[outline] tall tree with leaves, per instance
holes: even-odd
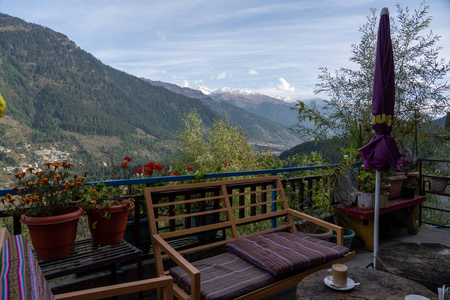
[[[418,9],[412,12],[407,8],[403,9],[397,4],[397,17],[391,17],[391,34],[394,56],[396,89],[395,116],[392,134],[398,141],[401,147],[407,146],[414,138],[413,132],[431,120],[432,116],[449,110],[450,98],[447,94],[450,90],[450,84],[442,79],[450,69],[450,63],[439,57],[439,50],[443,49],[438,44],[440,38],[431,31],[427,32],[432,19],[428,14],[429,6],[422,3]],[[371,14],[367,16],[367,22],[359,29],[362,34],[361,43],[352,45],[350,61],[358,65],[359,69],[341,68],[332,73],[326,68],[321,68],[316,94],[323,93],[330,97],[325,102],[325,107],[319,110],[316,105],[308,107],[301,101],[295,107],[298,111],[298,123],[292,128],[301,135],[309,137],[317,141],[322,140],[335,145],[328,145],[329,149],[339,150],[343,144],[352,148],[359,148],[369,141],[374,134],[371,127],[372,120],[371,111],[371,105],[375,64],[375,57],[378,23],[378,12],[372,7]],[[301,124],[306,121],[313,121],[316,126],[309,128]]]

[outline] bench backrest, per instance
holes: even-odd
[[[214,236],[217,230],[225,232],[221,240],[212,242],[207,245],[196,246],[195,250],[223,244],[241,237],[283,230],[296,232],[295,226],[292,216],[288,214],[289,205],[285,195],[281,181],[278,176],[208,182],[144,188],[144,192],[149,220],[150,231],[152,236],[157,234],[162,238],[167,241],[183,238],[187,236],[197,236],[198,240],[206,232],[212,232]],[[178,251],[182,253],[194,250],[186,246],[189,250]]]

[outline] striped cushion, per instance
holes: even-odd
[[[275,281],[275,277],[269,273],[253,265],[231,253],[225,253],[214,257],[198,261],[191,264],[201,272],[201,295],[202,299],[232,299],[257,289]],[[190,288],[191,278],[179,267],[170,268],[170,274],[176,283],[188,293],[191,292]]]
[[[20,299],[29,300],[54,299],[50,289],[47,284],[42,274],[40,267],[34,257],[31,249],[27,244],[24,238],[20,235],[16,235],[9,238],[5,243],[1,252],[0,269],[0,291],[1,299]]]
[[[290,272],[312,267],[341,257],[350,250],[343,246],[316,239],[302,234],[295,234],[284,232],[280,232],[250,237],[226,244],[226,249],[253,264],[276,276],[279,276]]]

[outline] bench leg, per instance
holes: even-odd
[[[365,246],[367,250],[373,251],[374,247],[374,220],[370,219],[352,218],[351,222],[347,227],[355,232],[355,235],[361,238],[364,242]]]
[[[412,235],[416,235],[418,232],[418,226],[416,221],[418,217],[419,206],[417,203],[416,205],[402,209],[402,210],[395,212],[396,214],[396,220],[403,225],[407,227],[408,233]]]

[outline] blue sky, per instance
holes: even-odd
[[[384,1],[354,0],[308,0],[302,1],[274,0],[225,0],[74,0],[0,0],[0,12],[44,26],[66,35],[81,48],[92,54],[106,64],[136,76],[196,88],[200,85],[213,89],[227,87],[255,91],[272,96],[288,96],[292,98],[313,97],[320,66],[332,70],[352,66],[348,59],[351,55],[351,44],[358,44],[361,38],[360,27],[364,25],[372,7],[380,11],[384,7],[388,7],[392,16],[397,16],[395,3],[417,10],[422,0]],[[447,62],[450,58],[450,0],[429,0],[430,14],[433,18],[430,28],[441,37],[440,44],[445,48],[440,52]]]

